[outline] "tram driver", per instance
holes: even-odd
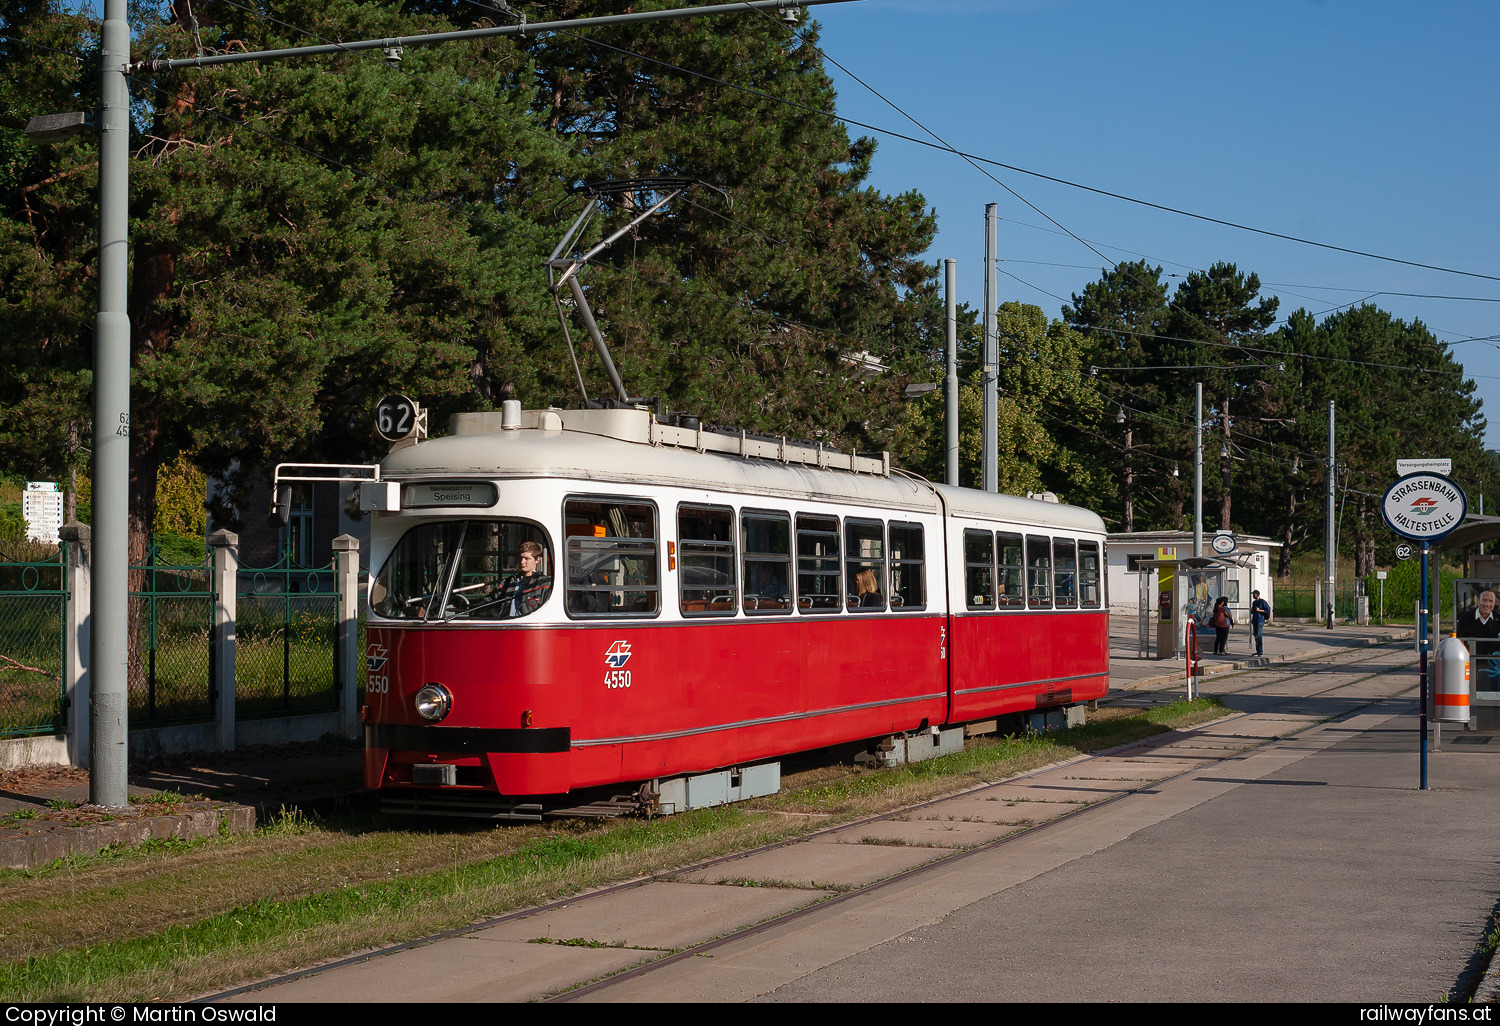
[[[552,577],[538,572],[544,553],[540,544],[532,540],[520,544],[518,557],[519,573],[505,577],[493,600],[486,604],[498,609],[501,616],[514,618],[528,614],[540,608],[552,591]]]

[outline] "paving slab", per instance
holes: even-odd
[[[827,890],[766,886],[746,887],[717,884],[659,881],[590,898],[587,903],[546,908],[530,915],[483,928],[475,934],[490,939],[526,942],[582,939],[588,942],[668,950],[704,943],[729,929],[785,913],[828,896]]]
[[[1009,795],[1002,796],[989,793],[959,796],[924,808],[910,814],[914,818],[942,821],[962,821],[988,823],[1012,827],[1030,825],[1056,818],[1081,808],[1084,803],[1033,800],[1023,791],[1018,789]]]
[[[1007,835],[1020,827],[1022,823],[1009,824],[923,819],[900,819],[880,821],[849,828],[838,834],[840,843],[863,843],[869,839],[912,845],[960,849],[982,844]]]
[[[366,1004],[383,1003],[413,1004],[522,1002],[536,1000],[584,981],[597,978],[661,957],[661,951],[526,943],[471,934],[401,951],[238,995],[225,1000],[236,1003],[303,1002]]]
[[[1102,761],[1088,770],[1067,774],[1063,779],[1070,782],[1076,782],[1083,785],[1112,782],[1121,785],[1121,789],[1160,779],[1178,770],[1182,764],[1165,760],[1147,765]]]
[[[900,873],[938,857],[935,850],[899,845],[862,844],[819,844],[797,843],[684,874],[679,879],[701,883],[718,883],[726,881],[755,880],[813,888],[842,888],[862,886]]]
[[[535,1000],[590,980],[660,958],[673,950],[709,941],[723,932],[780,915],[829,896],[831,891],[654,882],[591,898],[588,903],[557,906],[461,935],[336,968],[236,997],[235,1001],[472,1002],[510,1002]]]

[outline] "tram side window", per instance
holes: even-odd
[[[799,515],[796,519],[797,551],[797,589],[799,610],[805,613],[835,613],[841,611],[840,590],[840,575],[839,525],[837,518],[806,515]]]
[[[881,590],[886,579],[886,564],[884,542],[884,525],[880,520],[849,520],[845,521],[846,555],[846,577],[848,593],[848,607],[851,612],[868,612],[885,610],[886,598]]]
[[[893,609],[920,610],[925,608],[925,580],[924,531],[920,524],[892,522],[889,526],[891,568],[890,575],[891,605]]]
[[[550,539],[538,525],[521,521],[490,519],[459,520],[451,519],[420,524],[403,535],[370,585],[369,599],[373,613],[381,618],[435,621],[460,619],[499,620],[525,616],[539,609],[551,594],[553,585]],[[528,575],[520,560],[523,552],[531,556]]]
[[[681,611],[684,616],[734,616],[738,605],[738,587],[733,532],[733,510],[728,507],[696,507],[684,506],[679,508],[679,541],[681,553],[680,586]]]
[[[1028,562],[1028,605],[1033,608],[1050,608],[1052,604],[1051,586],[1052,582],[1051,544],[1049,538],[1041,536],[1026,536],[1026,546]]]
[[[653,616],[659,612],[660,600],[655,507],[647,503],[622,500],[569,498],[564,505],[564,519],[567,542],[567,612],[575,618]]]
[[[1078,608],[1077,586],[1077,561],[1076,542],[1072,539],[1054,539],[1054,563],[1055,603],[1058,608]]]
[[[996,547],[998,559],[998,606],[1002,608],[1021,609],[1026,605],[1024,576],[1025,572],[1024,553],[1021,536],[1017,534],[998,533],[996,537]]]
[[[1099,608],[1102,603],[1100,588],[1100,560],[1097,542],[1079,542],[1079,588],[1081,605],[1085,608]]]
[[[964,535],[965,569],[965,580],[967,608],[974,610],[993,609],[995,604],[993,588],[994,578],[994,537],[989,531],[965,530]]]
[[[790,613],[792,605],[790,588],[791,546],[790,516],[786,513],[746,511],[741,514],[744,578],[743,608],[747,615],[779,614]]]

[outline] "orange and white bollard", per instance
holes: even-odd
[[[1434,717],[1441,722],[1468,723],[1470,716],[1471,659],[1466,646],[1451,634],[1438,644],[1435,672],[1436,684],[1433,694]]]

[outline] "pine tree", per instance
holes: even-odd
[[[1181,431],[1171,418],[1176,403],[1164,389],[1167,382],[1159,375],[1135,369],[1160,363],[1161,339],[1169,315],[1168,286],[1162,279],[1162,269],[1139,261],[1122,263],[1103,271],[1100,279],[1085,286],[1062,311],[1064,321],[1093,340],[1093,362],[1100,368],[1095,380],[1100,394],[1115,404],[1116,425],[1102,424],[1095,450],[1101,460],[1113,464],[1117,456],[1120,465],[1118,523],[1126,533],[1137,529],[1137,504],[1141,479],[1162,482],[1154,490],[1168,492],[1166,502],[1179,510],[1172,527],[1179,527],[1181,502],[1177,480],[1161,472],[1179,457]]]
[[[917,259],[935,233],[934,216],[917,193],[888,197],[865,186],[876,148],[872,139],[851,140],[831,112],[837,97],[822,67],[815,22],[791,29],[775,18],[748,11],[745,15],[593,30],[586,34],[541,37],[531,44],[537,110],[549,126],[590,156],[601,175],[616,178],[685,177],[713,186],[676,203],[670,216],[649,220],[605,254],[585,278],[589,299],[631,393],[657,395],[710,421],[811,437],[846,446],[884,445],[900,415],[901,393],[926,356],[916,310],[938,313],[933,268]],[[545,6],[547,18],[669,7],[670,3],[565,2]],[[642,199],[628,192],[607,210],[606,226],[620,226],[641,208]],[[896,371],[873,381],[860,380],[855,359],[867,354]],[[561,391],[569,387],[560,373],[549,380]]]
[[[158,469],[177,452],[195,451],[203,469],[233,480],[275,459],[330,457],[350,462],[373,452],[368,410],[384,391],[410,391],[438,409],[472,405],[471,373],[479,358],[511,363],[548,321],[535,255],[546,241],[530,210],[562,198],[559,170],[569,155],[539,127],[505,78],[525,57],[506,44],[493,41],[411,52],[398,70],[364,54],[135,75],[132,178],[132,350],[131,555],[142,562],[154,514]],[[92,298],[95,153],[87,143],[68,143],[33,159],[10,194],[0,245],[7,309],[18,327],[4,339],[13,365],[29,350],[48,351],[46,373],[6,375],[4,421],[50,401],[56,424],[51,439],[32,431],[33,446],[57,451],[60,427],[85,417]],[[341,0],[311,10],[294,3],[265,3],[256,11],[207,2],[194,5],[208,51],[292,46],[317,40],[282,29],[273,18],[326,38],[368,38],[444,28],[437,22],[404,18],[388,7]],[[68,95],[92,107],[87,62],[14,46],[5,54],[7,83],[43,82],[37,97],[9,105],[15,121]],[[133,50],[144,57],[188,56],[198,43],[179,23],[146,19],[137,24]],[[84,48],[90,24],[41,4],[19,34]],[[23,456],[23,440],[9,436],[9,458]],[[53,323],[68,325],[64,338],[47,333]]]
[[[433,409],[433,419],[512,395],[535,406],[577,399],[570,363],[541,264],[581,205],[586,185],[604,178],[672,175],[704,180],[729,196],[704,189],[610,250],[585,285],[631,389],[718,422],[821,438],[840,446],[886,445],[902,415],[902,386],[925,368],[937,307],[931,268],[919,260],[935,225],[920,195],[886,196],[866,187],[875,145],[850,138],[830,112],[836,103],[810,23],[797,33],[752,12],[740,17],[509,39],[409,49],[393,68],[376,52],[135,74],[132,152],[132,557],[143,558],[161,465],[184,451],[231,486],[220,523],[247,476],[274,459],[354,461],[379,455],[368,414],[381,393],[406,391]],[[0,305],[7,370],[0,378],[0,458],[65,469],[87,445],[97,161],[89,140],[38,151],[20,141],[28,115],[96,106],[91,21],[41,1],[6,8],[7,30],[31,43],[0,48],[6,116],[0,128]],[[137,59],[403,35],[451,28],[444,16],[489,17],[469,5],[332,0],[315,6],[270,0],[251,5],[199,0],[196,32],[152,8],[140,8],[131,45]],[[531,7],[532,20],[601,13],[601,4],[570,2]],[[609,225],[631,216],[629,197],[605,210]]]

